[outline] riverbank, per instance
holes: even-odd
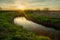
[[[28,19],[37,23],[43,25],[47,27],[53,28],[57,30],[60,30],[60,18],[54,18],[43,16],[41,16],[37,14],[28,14],[29,19],[28,17]]]
[[[43,25],[48,28],[52,28],[58,31],[59,31],[58,33],[57,31],[57,36],[55,36],[59,39],[57,40],[60,40],[60,33],[59,35],[60,32],[60,18],[54,18],[43,16],[42,16],[35,14],[27,14],[29,18],[27,18],[27,19],[37,23]],[[47,32],[46,34],[48,34]],[[37,32],[37,34],[38,34],[38,33]],[[40,35],[40,34],[39,33],[39,35]]]

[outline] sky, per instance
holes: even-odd
[[[29,8],[27,9],[40,9],[38,8],[42,9],[45,8],[56,9],[60,8],[60,0],[0,0],[0,7],[4,8],[13,9],[20,5],[24,4],[25,5]]]

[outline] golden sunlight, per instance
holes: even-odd
[[[27,9],[26,8],[26,6],[24,5],[20,5],[19,4],[18,9],[23,10]]]

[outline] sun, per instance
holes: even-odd
[[[27,9],[26,8],[26,6],[22,5],[20,5],[19,4],[18,9],[23,10]]]

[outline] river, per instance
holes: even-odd
[[[48,28],[42,25],[36,23],[32,21],[28,20],[24,17],[16,17],[15,19],[14,17],[14,22],[16,25],[20,25],[24,27],[22,28],[30,31],[33,31],[40,35],[48,36],[52,38],[56,38],[53,40],[57,40],[58,36],[60,32],[60,31],[56,30],[52,28]]]

